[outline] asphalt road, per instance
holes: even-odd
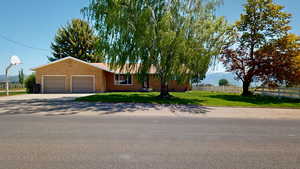
[[[0,169],[7,169],[300,169],[300,121],[294,120],[260,120],[201,118],[175,117],[152,117],[108,116],[45,116],[23,115],[1,115],[0,120]]]

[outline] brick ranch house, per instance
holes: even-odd
[[[90,63],[72,57],[68,57],[61,59],[39,67],[31,69],[36,72],[36,83],[41,85],[41,93],[78,93],[101,92],[126,91],[141,91],[147,89],[151,89],[154,91],[160,91],[160,82],[155,75],[155,69],[151,68],[148,76],[148,80],[143,83],[137,80],[137,70],[132,70],[129,72],[122,71],[109,69],[108,65],[104,63]],[[186,91],[191,89],[191,85],[189,83],[183,84],[179,84],[175,81],[170,81],[168,87],[169,91],[174,91],[181,92]]]

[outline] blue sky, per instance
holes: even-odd
[[[51,56],[50,44],[58,28],[64,25],[73,18],[82,18],[80,11],[80,9],[88,4],[89,0],[11,0],[1,2],[0,9],[0,19],[1,23],[0,30],[0,74],[4,74],[5,67],[8,65],[9,56],[16,55],[22,59],[22,64],[13,68],[9,74],[16,75],[19,69],[23,68],[26,74],[31,73],[30,69],[37,66],[48,63],[47,56]],[[224,0],[224,5],[218,9],[218,15],[223,15],[231,22],[236,21],[243,10],[242,6],[247,0]],[[276,2],[285,6],[287,11],[293,14],[292,24],[293,28],[292,32],[295,33],[300,34],[300,13],[296,10],[300,5],[300,0],[275,0]],[[21,45],[18,45],[7,40],[4,39],[6,38],[38,49],[27,48]],[[224,69],[220,66],[213,71],[221,71]]]

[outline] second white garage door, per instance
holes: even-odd
[[[94,76],[72,76],[72,93],[91,93],[95,91],[95,81]]]

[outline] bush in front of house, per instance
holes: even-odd
[[[34,93],[34,89],[36,85],[36,83],[35,74],[32,74],[26,78],[25,81],[25,86],[27,93]]]
[[[229,84],[228,80],[226,79],[220,79],[219,82],[219,86],[228,86]]]

